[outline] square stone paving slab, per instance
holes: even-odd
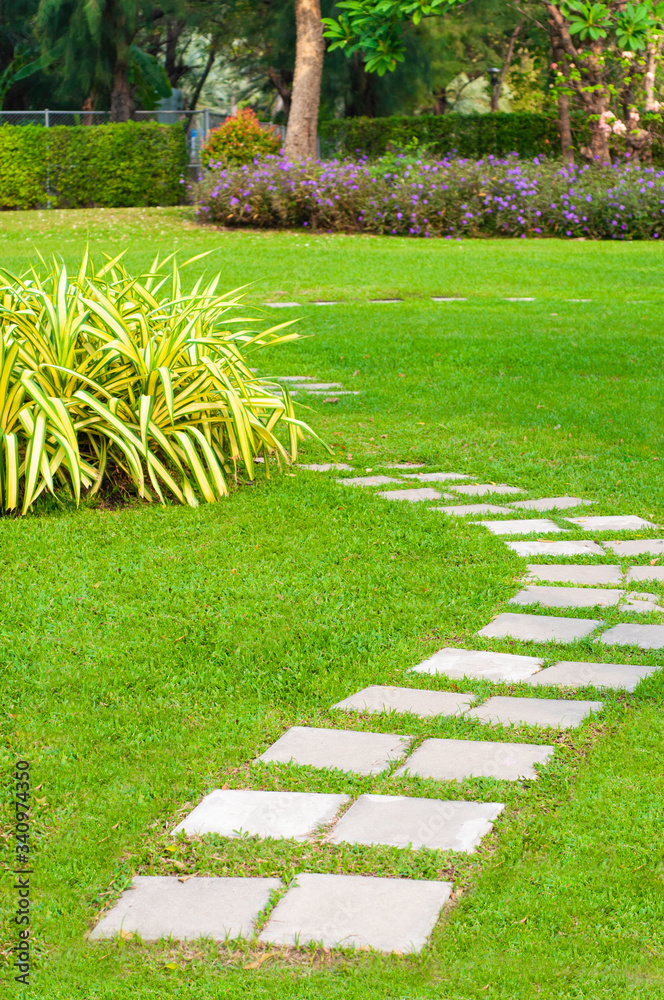
[[[642,679],[656,671],[657,667],[639,665],[565,661],[561,661],[523,681],[533,687],[550,685],[577,688],[586,686],[633,691]]]
[[[532,556],[541,557],[545,556],[562,557],[597,555],[603,555],[604,551],[600,544],[589,540],[561,541],[534,540],[528,541],[505,542],[507,546],[520,556]]]
[[[121,932],[138,934],[144,941],[154,941],[168,937],[189,941],[200,938],[209,938],[216,941],[252,936],[257,918],[268,903],[271,892],[282,886],[278,878],[242,878],[194,877],[182,882],[175,876],[134,876],[131,889],[125,891],[114,907],[97,925],[89,936],[89,940],[110,938]]]
[[[659,649],[664,648],[664,626],[660,625],[622,623],[610,628],[600,636],[599,641],[605,645],[635,645],[645,649]]]
[[[503,484],[474,484],[470,485],[451,486],[455,493],[477,496],[493,493],[500,494],[515,494],[522,493],[523,489]]]
[[[559,510],[577,507],[583,505],[591,505],[594,501],[568,496],[552,497],[526,500],[512,503],[510,507],[527,510],[544,511],[557,509]]]
[[[534,533],[558,533],[564,530],[552,520],[548,519],[523,519],[521,520],[489,521],[475,522],[485,526],[492,533],[499,536],[504,535],[522,535]]]
[[[401,480],[392,477],[381,475],[369,476],[349,478],[343,478],[336,481],[340,484],[350,486],[373,487],[371,486],[385,485],[391,483],[399,483]]]
[[[393,711],[413,714],[424,718],[438,716],[459,716],[476,701],[476,696],[471,693],[463,694],[387,686],[370,686],[332,706],[333,708],[361,712],[384,713]]]
[[[425,468],[424,463],[410,463],[403,462],[399,463],[391,463],[384,466],[386,468],[403,469],[407,470],[421,468]],[[461,476],[458,478],[470,478],[467,476]]]
[[[316,390],[312,389],[308,390],[310,395],[324,396],[328,396],[330,392],[334,398],[346,395],[356,395],[360,394],[360,390],[333,390],[329,391],[323,390]]]
[[[319,464],[298,464],[298,468],[305,469],[311,471],[323,472],[332,471],[353,471],[353,467],[346,463],[323,463]]]
[[[468,505],[461,505],[429,508],[451,516],[461,516],[489,514],[510,514],[511,512],[509,508],[488,504],[472,504]]]
[[[401,848],[449,850],[472,853],[486,834],[492,829],[492,823],[505,806],[497,803],[482,803],[385,795],[363,794],[341,818],[332,831],[331,842],[337,844],[389,845]]]
[[[318,383],[314,382],[310,383],[306,382],[301,387],[306,391],[322,391],[339,390],[343,389],[343,384],[339,383]]]
[[[517,682],[531,675],[542,667],[544,661],[539,658],[513,654],[450,648],[444,648],[420,664],[411,668],[414,672],[430,674],[442,674],[455,679],[465,677],[495,681]]]
[[[636,566],[629,569],[626,579],[630,582],[653,581],[664,582],[664,565],[658,566]]]
[[[620,565],[607,565],[529,564],[527,568],[528,572],[527,579],[544,581],[554,583],[570,583],[588,586],[598,586],[610,584],[620,584],[622,580],[622,571]]]
[[[292,375],[294,376],[274,376],[274,380],[281,382],[292,382],[296,383],[301,382],[315,381],[315,379],[311,376]]]
[[[570,523],[574,523],[586,531],[600,531],[617,530],[636,531],[646,529],[650,529],[658,527],[657,525],[640,517],[627,515],[628,516],[590,516],[574,518],[569,518]]]
[[[452,890],[452,883],[437,881],[300,873],[273,911],[259,938],[261,942],[284,946],[305,946],[313,942],[329,948],[337,947],[375,950],[387,953],[417,953],[423,949]]]
[[[476,633],[481,636],[491,638],[505,638],[509,637],[526,641],[545,642],[551,641],[562,642],[571,642],[587,636],[602,624],[601,620],[569,618],[511,613],[502,613],[492,622]]]
[[[396,490],[380,492],[376,495],[388,500],[394,500],[416,502],[428,500],[440,499],[440,493],[431,488],[423,487],[419,489]]]
[[[439,482],[453,480],[467,479],[469,476],[462,474],[451,472],[434,472],[430,473],[423,473],[403,474],[402,479],[413,479],[425,482]]]
[[[510,598],[509,604],[524,606],[539,604],[546,607],[559,608],[585,608],[598,606],[605,607],[618,605],[626,591],[619,589],[591,588],[544,586],[530,586]]]
[[[551,699],[509,697],[493,697],[482,705],[470,711],[468,716],[490,724],[515,725],[527,724],[562,729],[577,727],[591,712],[600,712],[603,703],[596,701],[557,700]]]
[[[653,555],[655,556],[664,554],[664,539],[640,539],[638,540],[606,540],[602,542],[602,545],[620,556],[625,557],[640,555]]]
[[[387,768],[392,761],[402,758],[408,749],[411,737],[401,735],[293,726],[257,759],[265,763],[274,762],[292,763],[320,768],[333,768],[343,771],[367,775],[378,774]]]
[[[554,750],[553,746],[453,739],[434,739],[425,740],[393,777],[411,775],[443,781],[462,781],[469,778],[488,777],[511,781],[537,778],[535,764],[546,764]]]
[[[246,834],[263,838],[292,838],[303,841],[309,838],[317,828],[331,822],[348,799],[347,795],[292,792],[262,791],[246,789],[230,790],[216,789],[204,798],[200,804],[172,831],[174,835],[183,832],[190,836],[201,836],[214,833],[231,838]]]

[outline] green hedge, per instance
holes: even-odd
[[[188,162],[185,134],[181,125],[129,122],[92,126],[56,126],[48,129],[40,125],[0,126],[0,209],[28,209],[48,205],[55,207],[120,207],[180,204],[184,199],[185,185],[180,181]]]
[[[557,157],[561,153],[557,119],[545,114],[530,112],[479,114],[464,115],[451,113],[437,116],[397,116],[381,118],[361,117],[321,122],[319,128],[324,156],[379,156],[391,149],[400,150],[415,139],[432,154],[443,156],[454,152],[458,156],[476,159],[491,154],[499,156],[515,153],[524,158],[544,155]],[[661,115],[646,115],[643,120],[653,133],[652,162],[664,164],[664,138]],[[588,125],[583,115],[574,115],[572,121],[573,138],[577,147],[588,142]]]

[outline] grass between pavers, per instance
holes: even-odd
[[[598,698],[607,705],[599,718],[557,740],[556,757],[537,782],[512,785],[478,780],[455,785],[413,779],[357,778],[296,768],[247,765],[292,723],[431,735],[551,743],[550,730],[491,728],[469,720],[355,716],[329,710],[334,701],[375,683],[543,697],[553,692],[409,674],[407,669],[448,643],[562,658],[662,664],[661,652],[599,646],[588,639],[567,647],[472,638],[517,592],[526,563],[484,528],[335,484],[336,475],[301,472],[243,488],[219,507],[58,510],[46,502],[37,517],[1,521],[3,697],[9,723],[2,753],[8,770],[16,752],[32,760],[37,785],[33,891],[36,956],[30,997],[367,997],[388,998],[649,997],[661,990],[662,702],[662,673],[645,681],[632,698],[585,689],[564,696]],[[73,217],[91,227],[91,243],[127,239],[130,261],[147,261],[159,247],[196,252],[215,246],[229,286],[260,278],[251,299],[352,296],[402,294],[410,300],[398,305],[305,308],[302,331],[316,335],[260,361],[262,371],[309,374],[363,391],[334,404],[313,400],[301,411],[357,472],[406,459],[524,488],[523,498],[568,493],[599,501],[586,512],[636,514],[662,523],[662,391],[660,307],[628,305],[625,298],[659,298],[659,249],[649,245],[494,243],[435,244],[343,237],[305,239],[298,235],[202,233],[182,226],[182,212],[28,213],[2,216],[2,264],[17,268],[45,226],[53,235],[44,243],[74,261],[85,240],[70,230]],[[431,948],[418,958],[347,957],[217,948],[86,944],[82,935],[133,871],[193,871],[200,872],[361,871],[456,879],[463,892],[434,934]],[[169,832],[186,806],[220,784],[309,790],[376,791],[506,801],[495,836],[474,856],[256,841],[205,842],[168,852]],[[429,304],[424,297],[455,290],[478,298],[468,303]],[[649,557],[621,560],[609,553],[577,561],[649,564]],[[502,303],[499,296],[531,293],[547,301]],[[301,461],[326,460],[321,449],[307,444]],[[591,612],[541,609],[538,613],[592,617]],[[593,539],[657,534],[586,533]],[[565,304],[586,293],[595,303]],[[594,616],[617,622],[613,608]],[[651,582],[630,589],[663,592]]]

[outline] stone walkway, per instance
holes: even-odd
[[[553,743],[531,744],[500,739],[425,739],[417,746],[409,734],[326,727],[293,726],[257,759],[263,763],[295,764],[362,775],[383,775],[395,785],[393,794],[362,794],[354,801],[346,794],[214,789],[173,831],[173,835],[273,838],[336,844],[393,846],[412,851],[424,849],[470,853],[476,850],[502,812],[504,804],[400,795],[400,781],[409,776],[455,782],[486,776],[507,781],[534,780],[556,752]],[[372,948],[384,952],[419,952],[427,941],[452,890],[450,882],[302,872],[286,887],[278,878],[179,878],[170,876],[139,876],[89,935],[91,940],[132,932],[148,942],[166,937],[189,941],[200,936],[224,942],[246,937],[268,945]],[[533,697],[447,692],[416,687],[369,686],[330,706],[336,713],[386,714],[400,731],[400,716],[425,718],[448,717],[473,720],[487,727],[536,726],[555,732],[580,726],[602,709],[602,702],[575,697],[576,689],[632,691],[656,666],[582,661],[448,647],[409,669],[412,674],[460,680],[526,684],[533,689]],[[500,496],[501,504],[471,502],[427,509],[450,516],[474,518],[520,556],[564,558],[614,554],[624,559],[664,555],[664,539],[602,540],[535,538],[568,532],[651,531],[657,526],[637,516],[592,516],[577,513],[594,501],[570,496],[509,500],[525,491],[515,485],[465,482],[471,476],[454,472],[413,472],[414,466],[393,462],[390,474],[338,478],[339,487],[367,488],[386,501],[419,502]],[[630,584],[664,581],[664,566],[536,562],[528,565],[523,589],[509,600],[515,611],[503,611],[476,634],[483,639],[513,638],[526,642],[567,644],[589,637],[599,648],[630,645],[645,649],[664,649],[664,625],[628,621],[606,626],[603,619],[533,613],[524,609],[614,609],[618,615],[664,612],[657,595],[630,591]],[[301,465],[314,472],[353,471],[345,462]],[[338,391],[336,383],[313,383],[306,391]],[[556,519],[528,517],[533,512],[562,512]],[[429,483],[445,483],[443,494]]]

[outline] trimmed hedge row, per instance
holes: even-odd
[[[397,116],[381,118],[359,117],[321,122],[319,127],[324,155],[378,157],[393,149],[399,150],[416,140],[430,155],[443,156],[450,154],[463,158],[477,159],[487,155],[504,156],[516,152],[521,159],[539,156],[557,157],[561,154],[557,118],[540,113],[528,112],[462,115],[453,113],[435,116]],[[664,164],[664,137],[661,114],[643,116],[643,124],[653,132],[652,158],[654,163]],[[587,143],[589,138],[587,123],[583,115],[574,115],[572,119],[573,138],[577,147]]]
[[[0,209],[31,209],[49,204],[54,207],[121,207],[180,204],[184,199],[185,185],[181,183],[181,175],[186,171],[188,160],[185,134],[181,125],[129,122],[90,126],[58,126],[46,128],[40,125],[0,126]]]

